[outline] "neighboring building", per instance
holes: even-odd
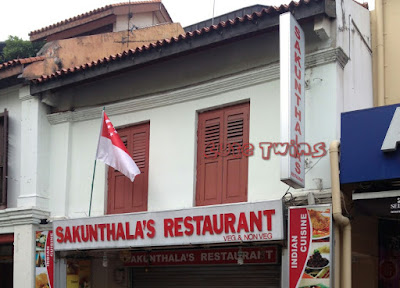
[[[400,72],[400,69],[397,64],[400,60],[397,50],[399,43],[397,28],[400,24],[400,20],[397,16],[400,11],[400,5],[399,1],[391,0],[384,1],[382,0],[376,0],[375,10],[371,11],[372,50],[373,54],[374,93],[375,106],[380,106],[400,103],[400,97],[398,91],[398,76]]]
[[[352,216],[353,272],[354,287],[400,287],[400,239],[399,226],[400,198],[399,181],[400,177],[398,148],[400,123],[400,104],[398,77],[400,70],[398,66],[400,58],[397,52],[399,39],[397,29],[399,23],[400,2],[391,0],[385,1],[377,0],[375,4],[375,10],[371,11],[371,21],[372,43],[369,49],[372,55],[373,61],[374,106],[380,106],[375,108],[348,112],[342,114],[341,156],[341,187],[344,193],[354,201],[348,207]],[[369,43],[369,35],[364,35],[365,41]],[[368,82],[364,80],[361,86]],[[354,26],[356,33],[358,27]]]
[[[29,33],[30,41],[41,41],[45,40],[48,42],[56,40],[107,33],[111,32],[130,31],[141,28],[148,27],[160,24],[172,23],[172,20],[164,6],[160,0],[151,0],[149,1],[140,1],[128,3],[129,2],[109,5],[65,20],[52,25]]]
[[[370,28],[369,10],[353,1],[301,1],[278,8],[272,7],[154,43],[35,78],[31,83],[29,100],[41,109],[38,138],[47,145],[37,145],[36,167],[48,167],[47,174],[39,173],[41,185],[45,185],[48,199],[44,204],[55,232],[56,264],[56,285],[61,288],[71,281],[88,281],[95,287],[193,286],[272,287],[288,287],[288,252],[284,230],[286,218],[282,205],[307,204],[308,195],[314,195],[316,203],[331,203],[331,183],[328,157],[306,157],[305,189],[291,190],[280,181],[280,157],[273,154],[269,160],[263,160],[259,142],[280,142],[279,57],[279,15],[289,11],[296,17],[304,31],[306,40],[305,77],[305,140],[312,145],[322,141],[327,146],[340,135],[340,113],[372,106],[372,62],[369,50]],[[88,217],[93,166],[103,106],[142,172],[133,183],[119,173],[97,162],[91,213],[93,217]],[[254,144],[254,156],[232,155],[218,156],[206,147],[215,142],[225,145],[229,143]],[[240,242],[241,231],[249,232],[252,228],[261,234],[243,233],[247,238]],[[86,272],[79,276],[79,264]],[[351,33],[356,25],[359,32]]]

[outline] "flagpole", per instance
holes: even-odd
[[[94,166],[93,175],[91,187],[90,201],[89,208],[89,218],[91,215],[91,209],[92,201],[93,189],[94,185],[95,173],[96,167],[97,157],[94,162]]]
[[[96,157],[95,157],[93,173],[91,188],[90,198],[89,211],[89,217],[91,216],[91,212],[92,200],[94,184],[95,174],[97,159],[97,151],[96,153]],[[102,131],[103,119],[104,115],[105,107],[103,107],[101,121],[101,125],[100,136]]]

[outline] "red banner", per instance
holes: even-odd
[[[300,278],[304,270],[306,262],[311,241],[311,223],[309,219],[307,209],[305,208],[300,208],[296,209],[291,209],[290,211],[289,226],[290,231],[289,238],[289,254],[290,276],[290,283],[289,288],[296,288]]]
[[[46,261],[47,265],[46,265],[48,277],[50,285],[50,288],[54,288],[53,283],[54,276],[53,278],[54,272],[54,244],[53,231],[49,231],[48,234],[46,245]]]
[[[139,252],[121,252],[120,257],[125,266],[152,266],[175,265],[204,265],[227,264],[237,264],[239,260],[244,262],[242,264],[276,264],[278,261],[276,246],[270,246],[266,247],[254,247],[232,248],[218,249],[196,250],[185,250],[163,251]]]
[[[54,242],[53,231],[37,231],[36,236],[35,243],[36,241],[35,254],[36,255],[35,264],[36,268],[35,287],[45,287],[54,288]]]
[[[331,287],[330,280],[330,270],[333,266],[331,262],[331,220],[331,205],[318,205],[320,206],[292,207],[289,210],[289,233],[288,237],[289,253],[289,288],[307,287],[320,287],[327,288]]]

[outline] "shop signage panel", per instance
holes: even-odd
[[[280,77],[280,123],[281,143],[287,143],[296,150],[281,157],[281,181],[289,185],[294,188],[304,188],[305,176],[304,155],[300,155],[296,148],[305,144],[305,66],[305,38],[303,30],[291,13],[289,12],[280,15]],[[292,155],[298,155],[293,157]]]
[[[54,274],[54,244],[53,231],[36,231],[35,248],[35,283],[36,287],[45,287],[54,288],[53,284]]]
[[[137,252],[124,251],[120,253],[120,257],[125,266],[146,266],[197,265],[238,264],[239,257],[243,262],[243,264],[278,264],[277,246],[267,246],[265,247],[248,247],[224,248],[200,250],[185,250]]]
[[[395,179],[400,178],[400,167],[399,163],[400,155],[400,149],[396,143],[400,138],[400,133],[399,129],[396,136],[397,123],[395,115],[396,110],[400,107],[400,104],[342,113],[341,118],[341,126],[340,169],[341,167],[340,180],[341,184],[356,183],[374,181]]]
[[[273,201],[220,205],[170,211],[124,214],[67,220],[53,221],[55,251],[70,250],[142,247],[201,244],[222,243],[229,243],[282,240],[284,239],[283,226],[283,205],[281,200]]]
[[[311,206],[291,207],[289,210],[288,242],[289,250],[289,288],[308,287],[331,287],[331,272],[334,266],[331,250],[332,246],[332,220],[331,205],[315,205]]]

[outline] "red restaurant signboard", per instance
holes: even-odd
[[[135,213],[76,219],[53,221],[55,249],[57,251],[88,249],[145,247],[221,243],[260,242],[280,240],[284,240],[283,225],[283,206],[281,200],[261,202],[230,204],[169,211]]]
[[[332,260],[333,260],[331,251],[332,227],[331,205],[319,205],[317,206],[311,206],[291,207],[289,210],[289,231],[288,235],[289,257],[289,288],[308,287],[322,287],[326,288],[331,287],[331,273],[333,266]]]
[[[138,266],[189,265],[202,265],[233,264],[237,264],[239,256],[243,260],[243,264],[278,264],[277,251],[277,246],[267,246],[265,247],[256,247],[228,248],[224,248],[200,250],[196,250],[192,249],[188,250],[159,251],[143,252],[135,252],[125,251],[121,252],[120,257],[125,266]]]

